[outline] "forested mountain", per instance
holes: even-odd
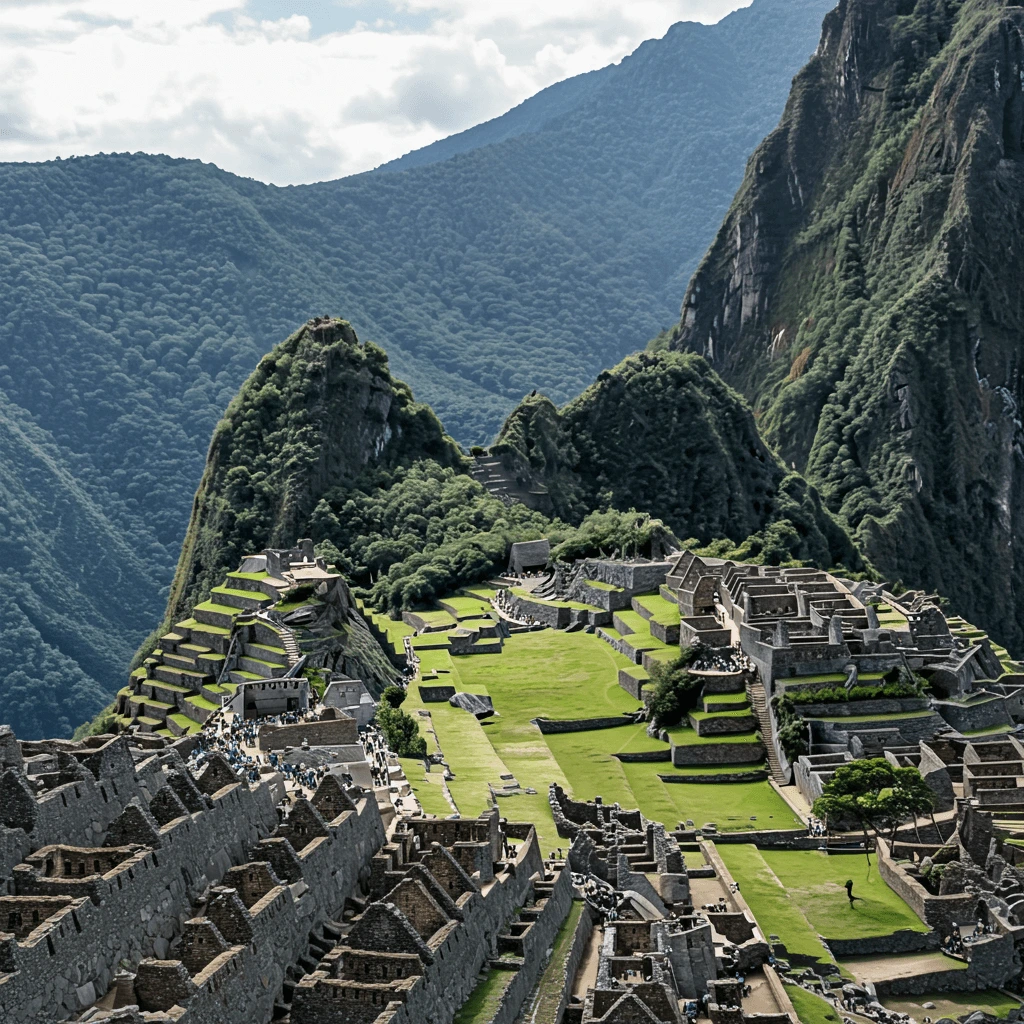
[[[61,674],[96,701],[119,686],[125,653],[142,637],[140,621],[156,621],[164,603],[209,437],[220,415],[261,356],[300,321],[342,308],[363,336],[385,345],[397,369],[440,413],[448,430],[462,441],[488,440],[518,398],[536,386],[563,402],[674,319],[682,289],[727,207],[751,148],[777,120],[792,75],[814,48],[827,0],[756,0],[714,27],[682,23],[617,65],[547,90],[508,115],[373,173],[317,185],[280,189],[225,173],[210,165],[139,154],[0,166],[0,388],[10,420],[38,438],[53,477],[36,492],[34,474],[19,475],[1,499],[11,550],[34,551],[36,537],[47,537],[38,567],[19,576],[24,597],[5,609],[33,639],[11,648],[0,639],[0,699],[24,736],[32,689],[24,680]],[[56,489],[88,497],[98,523],[74,539],[39,513]],[[123,563],[124,584],[88,571],[90,538],[119,537],[135,561]],[[111,627],[94,643],[91,608]],[[66,711],[71,721],[92,711],[91,698]]]
[[[668,344],[704,353],[723,376],[750,397],[767,438],[818,486],[829,507],[843,516],[880,571],[947,594],[957,608],[1019,654],[1024,647],[1024,451],[1020,416],[1024,258],[1020,240],[1024,226],[1024,8],[1001,0],[847,0],[826,17],[820,50],[796,79],[781,124],[755,152],[731,210],[686,294],[681,321]]]
[[[661,536],[697,534],[700,541],[720,540],[755,561],[800,559],[827,567],[843,562],[852,570],[864,568],[853,544],[795,472],[789,474],[759,439],[749,408],[697,355],[636,355],[611,372],[560,413],[547,399],[531,396],[509,418],[494,452],[517,453],[557,489],[555,518],[495,498],[468,474],[470,465],[428,406],[415,403],[407,386],[392,376],[384,352],[371,343],[361,344],[347,321],[325,318],[307,323],[262,360],[215,430],[163,626],[185,615],[244,553],[309,535],[318,539],[321,553],[372,594],[374,606],[396,612],[425,603],[504,568],[511,542],[546,536],[573,556],[651,542],[650,513],[665,520]]]
[[[663,520],[676,535],[706,545],[717,541],[716,553],[739,559],[777,564],[796,559],[825,567],[844,566],[853,572],[864,569],[862,558],[842,526],[821,506],[819,497],[795,471],[789,471],[762,441],[748,404],[697,355],[640,353],[601,375],[596,383],[560,410],[541,394],[527,397],[508,418],[491,453],[548,488],[556,516],[576,524],[594,508],[642,509]]]

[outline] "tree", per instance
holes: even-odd
[[[869,828],[878,838],[884,829],[890,829],[890,843],[894,841],[896,829],[910,817],[929,812],[934,805],[934,795],[916,767],[895,767],[885,757],[852,761],[839,767],[813,806],[814,814],[828,822],[857,821],[863,831],[866,856],[870,865]]]
[[[426,758],[426,741],[419,733],[418,726],[414,718],[397,707],[393,707],[386,699],[379,703],[375,716],[375,720],[383,733],[390,749],[400,757]]]
[[[385,688],[382,694],[382,700],[387,702],[393,708],[399,708],[406,698],[407,694],[405,690],[400,687],[392,685]]]
[[[654,695],[650,705],[652,721],[659,727],[669,727],[679,724],[691,710],[697,707],[701,694],[702,686],[701,679],[687,670],[700,652],[697,646],[682,649],[680,656],[671,663],[652,666],[651,676],[655,686]]]

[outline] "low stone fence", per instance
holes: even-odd
[[[588,719],[554,720],[543,718],[536,718],[531,721],[538,727],[542,734],[549,734],[579,732],[613,728],[631,724],[631,720],[623,715],[616,717],[604,717]]]
[[[709,783],[734,782],[754,782],[766,780],[769,776],[767,770],[759,769],[748,771],[738,771],[725,776],[714,774],[689,774],[683,773],[659,774],[659,778],[666,783]],[[625,762],[632,755],[614,755]],[[668,760],[668,756],[656,759],[663,760]]]
[[[624,763],[636,763],[671,762],[671,749],[667,747],[663,750],[635,752],[618,753],[612,756]]]
[[[929,701],[924,698],[879,698],[879,699],[810,703],[795,703],[794,707],[804,717],[844,717],[866,715],[900,714],[926,710],[929,706]]]
[[[902,929],[888,935],[854,939],[832,938],[822,938],[835,959],[840,959],[851,956],[906,953],[937,950],[940,946],[939,934],[933,930],[925,932]]]
[[[779,848],[799,850],[816,850],[822,843],[821,838],[808,835],[806,829],[777,830],[766,829],[737,832],[720,833],[711,837],[717,844],[752,844],[760,848]]]

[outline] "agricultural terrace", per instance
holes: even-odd
[[[457,691],[490,695],[498,715],[481,723],[465,711],[444,703],[423,705],[415,682],[403,707],[415,716],[418,709],[429,710],[432,719],[417,717],[430,745],[429,724],[455,776],[448,786],[461,814],[474,815],[489,806],[490,786],[502,786],[501,775],[513,775],[522,787],[536,789],[536,794],[502,798],[502,810],[508,817],[533,821],[547,850],[566,845],[557,835],[547,800],[548,785],[556,781],[578,800],[599,796],[628,808],[638,807],[647,817],[673,827],[680,821],[715,822],[721,830],[740,830],[756,826],[784,828],[798,826],[800,821],[767,782],[712,784],[663,782],[658,775],[682,774],[668,762],[623,763],[614,754],[668,749],[667,744],[647,736],[644,725],[625,722],[622,727],[543,736],[532,720],[536,718],[567,719],[607,717],[637,710],[641,705],[617,684],[618,670],[631,663],[594,634],[545,630],[512,635],[501,653],[451,658],[446,648],[419,650],[422,674],[438,673],[430,682],[454,685]],[[415,768],[409,778],[418,792],[433,784]],[[719,775],[728,768],[689,769],[687,774]],[[429,810],[440,813],[437,800]]]
[[[760,850],[751,845],[718,844],[717,850],[742,892],[765,936],[776,934],[796,966],[811,960],[826,964],[830,958],[819,937],[853,939],[888,935],[900,930],[927,932],[927,927],[881,878],[873,861],[870,866],[863,854],[827,854],[814,851]],[[844,886],[848,879],[853,881],[853,894],[860,897],[851,908]]]

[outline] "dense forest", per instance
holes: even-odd
[[[24,430],[9,470],[16,480],[2,501],[7,550],[36,552],[34,566],[18,573],[21,596],[3,610],[21,632],[17,647],[0,640],[0,698],[26,736],[83,717],[119,686],[128,652],[162,612],[210,434],[239,387],[269,347],[311,316],[342,309],[363,335],[385,346],[401,376],[435,407],[450,432],[462,442],[487,441],[520,396],[538,386],[561,403],[674,320],[682,292],[741,178],[747,153],[778,119],[792,75],[814,49],[827,0],[758,0],[714,26],[681,24],[614,66],[551,88],[503,117],[368,174],[312,186],[276,188],[225,173],[210,165],[139,154],[0,166],[0,386],[5,416]],[[64,518],[56,531],[43,511],[55,488],[91,506],[72,541]],[[80,701],[44,713],[35,704],[43,665],[48,677],[64,676]],[[88,569],[95,545],[112,552],[104,537],[117,537],[131,556],[109,571]],[[45,450],[48,478],[16,472],[20,461]]]
[[[1024,263],[1019,242],[1024,226],[1024,42],[1024,9],[995,0],[883,0],[841,5],[825,19],[822,46],[796,80],[780,125],[755,152],[731,210],[686,294],[682,321],[660,344],[701,353],[752,402],[767,440],[818,487],[825,503],[851,527],[864,553],[885,575],[947,594],[953,607],[1019,654],[1024,650],[1024,557],[1024,446],[1020,335],[1024,309]]]
[[[866,566],[846,531],[797,472],[788,470],[762,440],[748,404],[697,355],[670,353],[642,353],[630,357],[611,371],[604,371],[590,388],[560,410],[543,395],[530,396],[510,415],[491,451],[548,487],[556,515],[575,524],[595,508],[643,508],[664,522],[677,536],[714,549],[716,555],[772,564],[798,561],[861,572]]]

